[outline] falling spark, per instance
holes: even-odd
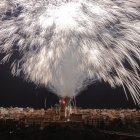
[[[0,0],[0,52],[5,54],[5,56],[1,62],[6,62],[14,58],[14,60],[11,65],[13,75],[17,76],[22,74],[27,81],[32,81],[38,85],[43,85],[48,88],[48,87],[61,97],[75,97],[79,92],[89,84],[98,81],[103,81],[109,83],[111,87],[122,86],[127,96],[125,88],[129,90],[134,102],[140,105],[140,78],[139,74],[140,66],[139,68],[140,56],[140,0],[9,0]]]

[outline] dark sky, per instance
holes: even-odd
[[[22,78],[17,77],[13,77],[10,72],[10,69],[8,65],[0,65],[0,106],[7,107],[12,106],[25,107],[30,106],[28,107],[40,108],[44,107],[44,99],[47,98],[47,107],[54,106],[57,102],[58,104],[58,99],[56,95],[52,93],[48,90],[42,87],[36,87],[33,83],[29,83],[25,82]],[[108,84],[102,83],[96,83],[96,84],[89,86],[77,96],[76,100],[77,106],[79,106],[85,108],[136,108],[139,106],[136,106],[133,102],[131,97],[129,95],[129,99],[127,102],[127,100],[124,93],[122,88],[111,89],[111,88]]]
[[[14,77],[11,75],[9,66],[5,65],[0,65],[0,106],[7,107],[13,106],[24,107],[28,107],[40,108],[44,107],[44,99],[47,98],[47,107],[54,106],[57,102],[58,104],[58,99],[56,95],[52,93],[48,90],[42,87],[38,87],[32,83],[28,83],[23,80],[22,78],[18,77]],[[139,108],[133,102],[131,97],[129,95],[129,99],[127,102],[127,100],[124,93],[122,88],[111,89],[111,88],[108,84],[102,83],[97,83],[89,86],[76,97],[76,102],[78,107],[79,106],[85,108]]]
[[[11,75],[9,66],[5,65],[0,65],[0,106],[7,107],[13,106],[13,107],[17,106],[18,107],[26,107],[43,108],[44,106],[44,99],[47,98],[47,107],[49,107],[53,106],[58,103],[58,99],[56,95],[52,93],[48,90],[42,87],[38,87],[32,83],[28,83],[23,80],[23,79],[18,77],[14,77]],[[89,86],[77,96],[76,101],[77,106],[85,108],[137,108],[139,107],[135,105],[130,96],[128,102],[127,100],[124,93],[122,88],[111,89],[111,88],[108,84],[102,83],[97,83]]]

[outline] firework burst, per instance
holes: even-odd
[[[16,55],[11,65],[13,74],[17,76],[22,74],[26,80],[32,81],[39,85],[43,85],[53,90],[58,96],[65,97],[72,97],[77,95],[79,91],[92,81],[104,81],[108,83],[113,87],[120,86],[122,85],[126,94],[125,87],[129,90],[134,102],[140,104],[140,78],[139,74],[140,46],[140,0],[9,0],[0,0],[0,52],[5,54],[5,56],[2,60],[3,63],[11,59],[13,55]]]

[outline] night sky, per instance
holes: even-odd
[[[53,106],[58,103],[59,100],[57,96],[47,89],[43,87],[38,87],[32,83],[27,82],[25,81],[20,77],[14,77],[12,76],[10,70],[10,66],[7,64],[3,64],[5,65],[0,64],[0,106],[5,107],[11,107],[9,106],[18,107],[26,107],[43,108],[44,106],[44,100],[46,97],[47,101],[47,108]],[[98,83],[89,86],[76,97],[76,102],[77,106],[85,108],[140,108],[136,105],[135,105],[132,99],[129,94],[129,100],[127,100],[124,92],[122,87],[119,87],[115,89],[112,89],[108,84],[104,83],[100,83],[96,82]]]
[[[10,66],[5,64],[6,65],[0,65],[0,106],[3,107],[11,107],[9,106],[16,107],[27,107],[40,108],[44,108],[44,101],[46,97],[47,104],[47,108],[53,106],[58,103],[59,100],[57,96],[50,91],[42,87],[38,87],[32,83],[27,82],[22,79],[23,78],[17,77],[13,77],[10,72]],[[131,97],[129,95],[129,99],[128,102],[122,88],[120,87],[113,89],[107,84],[105,83],[97,83],[89,86],[76,97],[76,104],[78,107],[87,108],[140,108],[134,104]]]

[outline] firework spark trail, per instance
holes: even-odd
[[[3,63],[12,58],[13,54],[19,54],[17,56],[11,65],[13,74],[17,76],[23,74],[25,79],[50,88],[59,96],[64,97],[72,97],[77,95],[79,91],[92,81],[92,82],[97,80],[109,83],[111,87],[122,86],[130,91],[132,97],[136,103],[140,104],[140,78],[139,74],[140,46],[140,0],[9,0],[0,0],[0,52],[6,54],[2,61]],[[126,66],[126,62],[131,66],[130,70]]]

